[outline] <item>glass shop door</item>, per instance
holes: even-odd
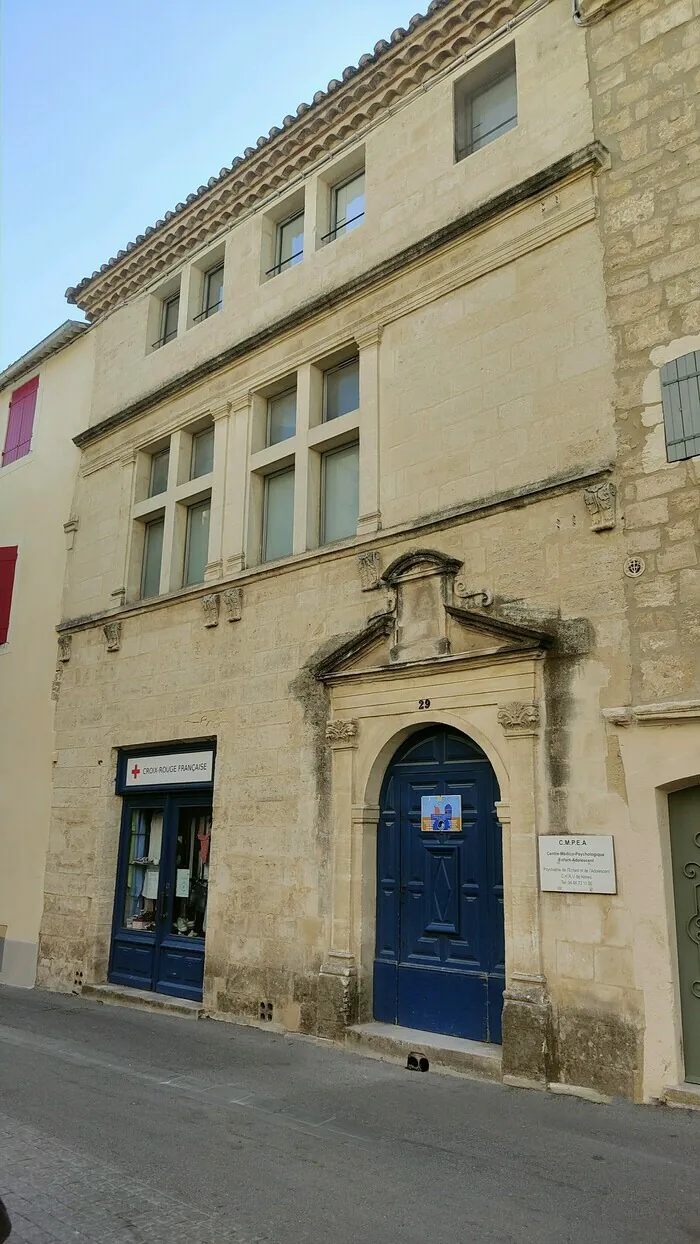
[[[124,805],[109,976],[111,982],[166,994],[202,1000],[211,832],[211,801],[201,795],[170,795],[124,799]]]

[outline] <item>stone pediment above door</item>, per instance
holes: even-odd
[[[463,563],[436,550],[418,549],[402,555],[391,563],[381,577],[380,583],[386,590],[386,609],[373,615],[364,627],[341,642],[317,663],[316,670],[320,678],[420,663],[484,657],[498,658],[545,648],[553,642],[550,635],[506,621],[490,614],[462,607],[455,596],[454,581]]]

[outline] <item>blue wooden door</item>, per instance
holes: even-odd
[[[396,753],[383,783],[378,836],[377,927],[374,979],[374,1011],[376,1019],[423,1030],[500,1043],[502,998],[505,982],[501,831],[494,811],[499,792],[495,774],[485,754],[475,744],[455,730],[433,727],[412,736]],[[461,828],[426,832],[421,820],[421,798],[448,797],[454,807],[461,798]]]
[[[207,794],[146,796],[124,800],[109,975],[110,982],[200,1001],[202,997],[211,820],[211,802]]]

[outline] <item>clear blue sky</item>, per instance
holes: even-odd
[[[0,369],[18,357],[67,318],[82,318],[82,313],[64,302],[64,291],[101,264],[270,129],[361,56],[398,26],[405,26],[417,7],[411,0],[246,0],[4,0],[2,7],[2,307]]]

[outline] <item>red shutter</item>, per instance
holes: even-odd
[[[18,550],[17,546],[0,547],[0,644],[4,644],[7,640],[8,634],[16,563]]]
[[[6,465],[28,454],[30,450],[39,380],[38,376],[13,392],[10,404],[4,451],[2,457],[2,466]]]

